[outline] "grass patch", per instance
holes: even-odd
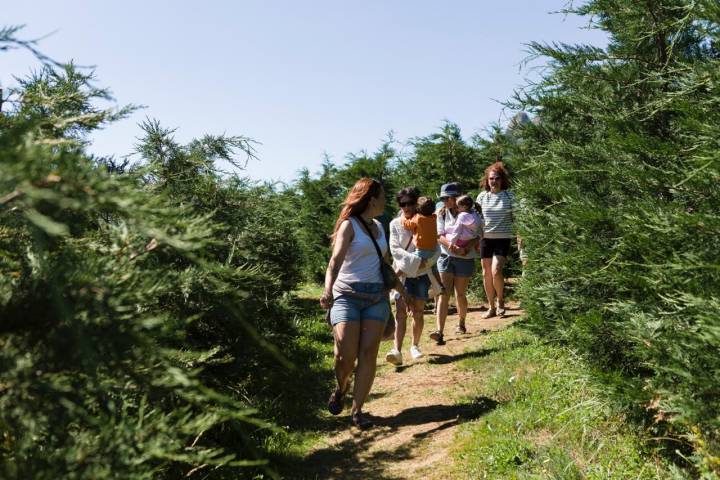
[[[685,478],[678,470],[669,465],[647,447],[639,430],[629,424],[604,394],[601,384],[593,380],[589,367],[577,356],[567,350],[542,343],[539,339],[519,326],[513,326],[491,335],[486,344],[487,355],[470,355],[461,362],[460,367],[478,373],[478,389],[472,393],[498,401],[497,407],[477,420],[464,424],[459,433],[454,451],[457,478],[500,479],[652,479]]]
[[[276,346],[294,367],[289,369],[281,369],[276,365],[266,373],[266,389],[274,394],[263,396],[262,403],[253,405],[258,409],[263,417],[273,422],[279,427],[264,438],[263,445],[272,469],[282,478],[293,478],[296,467],[319,440],[323,431],[329,428],[330,421],[324,410],[328,395],[334,385],[332,332],[326,323],[318,300],[323,287],[306,283],[283,299],[294,318],[290,329]],[[256,478],[269,478],[261,473]]]

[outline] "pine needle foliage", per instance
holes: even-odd
[[[607,49],[580,45],[532,44],[533,53],[551,62],[541,81],[518,94],[511,106],[532,111],[539,120],[521,127],[521,140],[511,145],[518,192],[524,203],[519,220],[530,258],[521,293],[530,319],[538,332],[573,345],[605,368],[616,393],[658,436],[673,438],[666,446],[692,462],[698,475],[714,479],[720,472],[720,325],[720,270],[717,262],[720,245],[720,164],[718,102],[720,95],[720,6],[714,1],[651,0],[645,1],[595,0],[570,11],[591,18],[592,25],[609,33]]]
[[[85,153],[86,134],[129,112],[133,107],[107,111],[95,107],[97,99],[109,99],[109,92],[91,86],[91,77],[69,64],[60,68],[49,66],[21,82],[11,108],[0,115],[0,398],[0,478],[58,479],[143,478],[243,478],[267,470],[263,440],[276,430],[256,413],[264,399],[278,394],[261,390],[287,379],[288,362],[272,341],[287,341],[293,335],[293,314],[277,299],[300,278],[292,223],[281,195],[270,187],[251,185],[238,178],[223,177],[214,165],[218,159],[234,160],[237,152],[251,157],[253,142],[243,137],[209,136],[181,146],[156,122],[148,121],[138,148],[142,161],[131,167],[126,161],[120,168],[113,160],[98,161]],[[4,29],[5,41],[12,44],[14,31]]]

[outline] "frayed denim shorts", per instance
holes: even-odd
[[[330,320],[332,325],[344,322],[358,322],[362,320],[373,320],[382,322],[386,322],[390,314],[390,307],[387,295],[384,295],[380,301],[375,303],[370,303],[370,301],[353,297],[346,295],[339,295],[333,302],[330,313]],[[373,283],[357,282],[349,284],[355,292],[370,293],[382,293],[385,289],[383,283]]]
[[[475,259],[471,258],[469,259],[451,256],[443,253],[440,256],[437,262],[437,267],[440,273],[450,273],[457,277],[471,277],[475,271]]]

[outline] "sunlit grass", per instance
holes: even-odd
[[[489,354],[470,356],[463,361],[460,367],[477,373],[477,389],[472,394],[489,397],[499,403],[495,409],[475,421],[466,423],[458,435],[454,453],[456,460],[457,478],[522,479],[654,479],[683,478],[680,474],[671,472],[668,466],[648,449],[639,433],[614,408],[598,383],[594,382],[582,360],[567,350],[544,344],[536,337],[519,327],[511,327],[503,331],[493,333],[484,347]]]

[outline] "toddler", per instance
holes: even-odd
[[[402,223],[405,228],[413,232],[413,242],[415,246],[414,254],[429,263],[430,260],[438,254],[437,227],[434,202],[428,197],[420,197],[418,200],[418,206],[416,215],[410,219],[403,218]],[[440,279],[439,274],[434,266],[434,261],[430,266],[417,273],[422,275],[431,269],[431,273],[429,276],[433,290],[445,292]]]
[[[459,211],[455,227],[448,232],[447,237],[451,244],[455,245],[462,248],[466,246],[470,240],[478,237],[478,232],[481,222],[479,215],[474,211],[475,203],[471,197],[467,195],[463,195],[457,199],[457,207]],[[476,250],[479,246],[479,241],[476,245]]]

